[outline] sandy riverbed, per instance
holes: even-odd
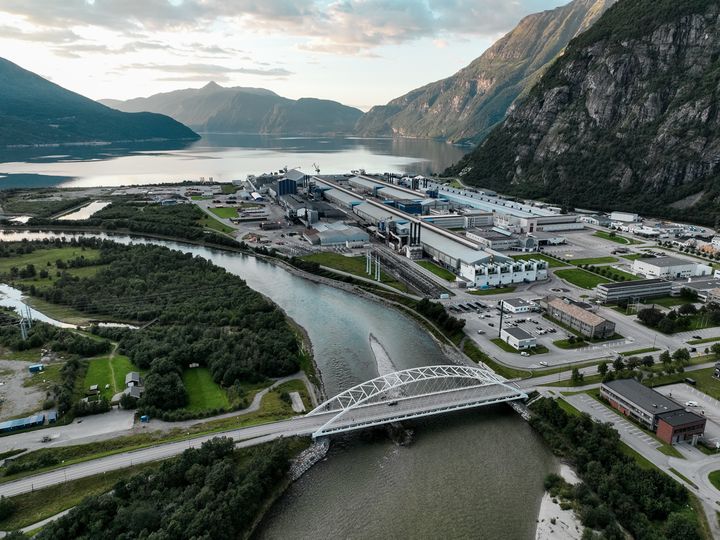
[[[536,540],[580,540],[584,529],[581,523],[572,510],[561,510],[559,503],[554,503],[550,494],[546,492],[543,497],[539,512],[536,533]],[[559,473],[568,483],[573,484],[579,483],[579,479],[573,470],[568,466],[562,463]],[[551,523],[554,518],[555,523]]]

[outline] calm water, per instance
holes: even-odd
[[[376,172],[392,171],[425,174],[440,172],[460,159],[468,149],[432,140],[394,139],[272,137],[268,136],[207,134],[199,141],[179,147],[164,143],[151,148],[132,146],[74,146],[37,149],[0,150],[0,188],[54,186],[77,187],[110,186],[176,182],[203,178],[226,182],[235,179],[245,179],[247,175],[276,171],[286,166],[314,173],[314,164],[318,165],[322,173],[343,173],[360,168]]]
[[[555,468],[554,458],[527,424],[507,407],[499,406],[418,421],[415,425],[415,441],[410,447],[399,447],[371,432],[335,439],[328,459],[310,470],[283,495],[262,523],[257,535],[262,538],[363,538],[435,538],[532,539],[545,474]],[[254,258],[170,242],[151,241],[203,257],[244,278],[250,286],[266,294],[307,330],[329,396],[379,374],[369,342],[369,333],[375,335],[389,355],[395,369],[446,362],[443,355],[427,333],[408,318],[395,311],[340,290],[307,281],[273,265]],[[35,239],[70,235],[43,233],[13,233],[0,235],[1,240]],[[125,244],[133,240],[126,236],[112,237]]]

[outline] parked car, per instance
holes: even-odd
[[[494,323],[491,322],[487,324],[491,327],[494,327]]]
[[[691,400],[686,402],[685,401],[685,406],[688,407],[698,407],[698,403],[695,401]]]
[[[483,330],[479,330],[476,332],[480,335],[484,335],[485,333],[485,331]]]
[[[540,361],[539,364],[542,366],[546,367],[548,364],[548,363],[544,361]]]
[[[526,357],[531,355],[528,352],[524,351],[523,351],[519,353],[521,354],[519,355]]]
[[[702,337],[698,335],[694,335],[693,337],[692,335],[693,339],[702,339]]]

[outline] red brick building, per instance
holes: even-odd
[[[706,422],[706,418],[692,412],[683,410],[678,410],[658,415],[656,434],[658,438],[669,444],[685,441],[691,441],[694,435],[701,436],[704,432]]]

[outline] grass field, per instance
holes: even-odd
[[[578,287],[586,289],[594,289],[598,284],[611,282],[612,280],[596,275],[581,269],[565,269],[555,271],[555,275]]]
[[[468,294],[481,296],[490,295],[509,293],[514,292],[517,287],[509,286],[511,287],[492,288],[484,289],[470,290],[466,291]]]
[[[37,297],[29,297],[25,299],[26,303],[49,317],[69,324],[80,325],[84,325],[88,323],[90,319],[88,315],[68,306],[53,304]]]
[[[422,260],[418,260],[417,264],[441,278],[447,280],[445,281],[454,282],[456,277],[453,273],[445,269],[430,261]]]
[[[513,347],[508,343],[499,338],[491,339],[493,343],[502,349],[507,352],[516,354],[520,354],[521,351]],[[525,349],[525,352],[527,352],[531,355],[543,354],[548,352],[548,349],[542,345],[537,346],[529,349]]]
[[[222,193],[228,195],[236,193],[240,188],[241,187],[234,185],[236,184],[228,183],[223,183],[221,186]]]
[[[666,296],[668,297],[663,297],[651,299],[647,299],[644,301],[646,305],[650,305],[656,304],[665,307],[670,308],[682,305],[691,302],[687,299],[685,299],[678,297],[674,297]]]
[[[207,368],[200,367],[185,370],[182,375],[182,379],[188,394],[189,402],[185,409],[193,411],[203,411],[221,408],[228,408],[230,405],[226,392],[218,385],[213,381],[210,372]]]
[[[52,273],[56,272],[55,263],[58,260],[67,261],[79,257],[83,257],[88,260],[96,260],[99,256],[99,250],[91,249],[84,249],[77,247],[64,247],[62,248],[38,249],[31,253],[9,258],[0,258],[0,274],[8,274],[12,267],[22,268],[29,264],[33,264],[38,272],[43,269],[50,269],[52,266]]]
[[[90,359],[83,383],[83,389],[86,390],[91,386],[97,384],[100,390],[100,395],[109,400],[117,393],[122,391],[125,387],[125,375],[129,372],[137,369],[127,356],[117,355]],[[109,384],[109,389],[104,387]]]
[[[553,341],[553,345],[559,348],[568,350],[569,349],[574,349],[584,347],[590,345],[586,341],[582,340],[575,340],[572,344],[566,339],[561,340]]]
[[[603,257],[587,258],[575,259],[571,259],[571,263],[575,265],[591,265],[606,264],[611,263],[618,262],[617,258],[609,256]]]
[[[337,253],[329,252],[322,252],[309,255],[302,257],[303,260],[314,262],[326,267],[336,269],[357,276],[372,279],[366,272],[366,259],[362,256],[347,257]],[[390,275],[384,272],[381,267],[381,282],[403,291],[407,288],[401,283],[396,280]]]
[[[217,208],[209,208],[210,212],[211,212],[220,218],[231,219],[229,218],[234,218],[238,217],[238,213],[235,208],[227,207],[221,207]]]
[[[627,351],[622,352],[618,353],[622,356],[635,356],[652,353],[660,350],[659,348],[653,347],[644,348]]]
[[[703,392],[716,399],[720,399],[720,380],[713,377],[714,367],[700,370],[669,375],[665,375],[653,378],[650,382],[653,387],[680,382],[681,382],[687,377],[694,379],[696,382],[695,388]]]
[[[538,253],[529,253],[531,254],[514,255],[510,257],[516,260],[529,260],[533,259],[547,261],[549,268],[569,266],[564,263],[546,255]]]
[[[207,195],[197,195],[193,196],[190,196],[191,200],[196,201],[206,200],[210,200],[214,197]]]
[[[709,475],[709,479],[711,483],[716,489],[720,490],[720,470],[712,471]]]
[[[695,345],[707,343],[711,343],[715,342],[720,341],[720,337],[707,337],[709,338],[696,339],[690,340],[686,342],[691,345]]]
[[[205,215],[197,222],[202,226],[206,228],[211,229],[215,231],[227,234],[234,232],[233,228],[228,226],[209,216]]]
[[[601,238],[620,244],[626,245],[641,244],[642,242],[616,234],[617,235],[611,236],[610,232],[600,231],[595,231],[594,236]]]
[[[530,371],[513,368],[502,365],[492,359],[480,349],[470,340],[466,338],[463,348],[463,352],[472,360],[477,363],[482,362],[499,375],[508,379],[521,378],[525,378],[533,375]]]

